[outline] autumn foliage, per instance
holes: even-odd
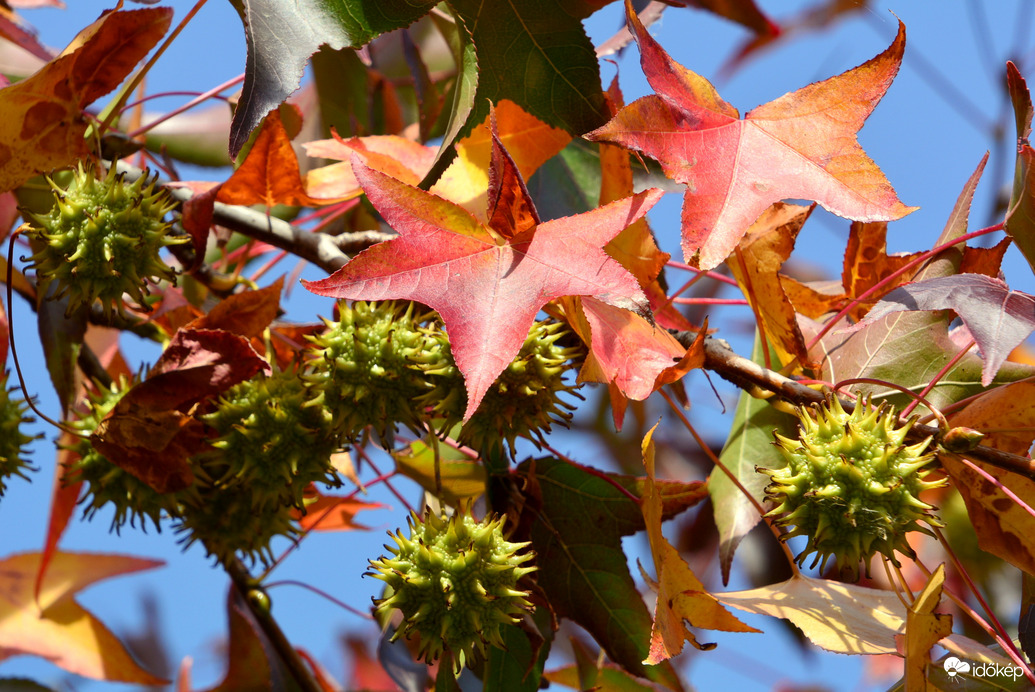
[[[687,690],[695,683],[686,663],[713,656],[715,630],[748,639],[792,623],[803,647],[866,657],[870,671],[913,689],[988,689],[967,671],[982,664],[1004,671],[996,690],[1035,685],[1035,463],[1034,369],[1024,343],[1035,329],[1035,296],[1013,287],[1001,264],[1010,245],[1035,269],[1035,152],[1030,144],[1033,107],[1022,64],[1006,63],[1002,83],[1016,126],[1015,180],[989,228],[969,228],[970,208],[989,156],[976,165],[934,246],[889,253],[893,223],[911,213],[857,135],[893,84],[909,51],[905,23],[866,62],[739,113],[715,83],[676,61],[650,31],[660,13],[678,23],[692,7],[739,24],[752,38],[730,52],[729,73],[807,30],[831,26],[865,3],[821,2],[804,15],[774,21],[751,0],[624,3],[625,28],[595,47],[582,22],[611,1],[345,0],[340,2],[235,1],[249,52],[238,92],[230,95],[224,164],[210,181],[180,179],[202,156],[173,146],[133,103],[177,32],[171,7],[111,8],[58,55],[38,42],[17,10],[0,7],[0,38],[44,62],[0,89],[0,237],[8,240],[0,332],[0,503],[48,471],[55,479],[45,540],[37,552],[0,555],[0,688],[5,658],[28,654],[87,678],[193,690],[189,659],[169,681],[150,671],[76,595],[98,581],[162,566],[151,558],[62,549],[64,532],[81,517],[122,533],[152,528],[173,530],[198,569],[228,574],[226,679],[213,690],[471,689]],[[404,665],[374,658],[375,643],[349,638],[352,679],[342,683],[283,630],[269,598],[273,567],[296,559],[315,531],[332,533],[341,553],[367,528],[367,524],[397,526],[388,555],[367,554],[369,594],[320,594],[361,610],[341,613],[344,627],[370,617]],[[796,242],[819,206],[838,217],[848,238],[828,281],[796,270]],[[634,49],[651,93],[626,104],[616,81],[604,87],[598,55]],[[739,399],[718,430],[702,430],[703,399],[686,392],[690,376],[728,387]],[[745,323],[702,307],[739,304],[754,334],[754,353],[739,353],[727,343]],[[649,214],[668,192],[683,197],[677,224],[661,229]],[[748,587],[731,591],[742,542],[755,527]],[[373,45],[406,63],[405,79],[383,73],[369,55]],[[623,539],[637,534],[649,552],[635,577]],[[57,392],[56,410],[40,410],[31,393],[47,386]],[[130,334],[158,349],[148,365],[130,345]],[[37,333],[45,369],[23,366]],[[290,292],[305,292],[315,312],[287,308]],[[36,315],[37,325],[11,322],[18,302]],[[448,45],[447,67],[429,69],[430,54]],[[683,249],[676,259],[659,249],[655,233]],[[679,518],[682,535],[665,536],[663,522]]]

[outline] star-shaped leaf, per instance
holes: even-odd
[[[14,655],[30,655],[43,657],[65,670],[92,678],[152,685],[166,682],[139,667],[117,638],[93,615],[76,602],[74,594],[96,582],[119,575],[159,567],[161,562],[127,556],[60,552],[54,554],[37,598],[34,594],[34,584],[41,557],[40,553],[17,554],[0,561],[0,661]]]
[[[116,87],[163,36],[168,28],[172,15],[172,8],[146,8],[133,11],[111,11],[83,30],[63,53],[49,62],[33,75],[17,83],[0,89],[0,190],[11,190],[35,174],[66,166],[86,156],[88,149],[84,137],[89,123],[82,112],[84,108]]]
[[[814,200],[835,214],[861,221],[894,220],[914,210],[902,204],[882,172],[860,147],[855,135],[890,85],[900,65],[905,43],[904,25],[889,48],[870,61],[843,74],[793,92],[752,110],[742,120],[734,107],[724,101],[708,81],[673,61],[646,31],[627,0],[628,17],[640,46],[642,67],[656,94],[641,98],[620,111],[608,124],[586,135],[590,139],[615,142],[657,158],[669,177],[688,186],[682,213],[683,250],[686,261],[708,270],[724,261],[749,227],[769,205],[787,198]]]
[[[444,321],[458,368],[466,379],[468,399],[465,421],[473,414],[489,386],[518,353],[539,310],[550,300],[569,295],[589,295],[611,305],[645,313],[648,303],[634,276],[601,249],[621,230],[644,215],[663,194],[653,188],[583,214],[541,223],[514,164],[495,135],[485,215],[481,219],[457,204],[397,180],[365,165],[357,156],[353,158],[353,170],[372,204],[400,236],[366,250],[329,278],[304,284],[309,290],[320,295],[358,300],[407,299],[419,301],[438,311]]]

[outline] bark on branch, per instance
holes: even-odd
[[[824,394],[768,369],[734,352],[724,340],[708,337],[705,342],[705,367],[750,393],[757,388],[773,394],[795,405],[802,405],[820,402],[826,398]],[[962,455],[1013,472],[1035,480],[1035,461],[1026,457],[1006,452],[983,445],[978,446]],[[942,431],[936,427],[915,423],[906,439],[912,442],[918,442],[928,437],[939,443],[942,437]],[[688,348],[698,334],[692,332],[678,332],[673,335],[682,344]],[[854,411],[854,402],[842,398],[842,405],[847,412]]]

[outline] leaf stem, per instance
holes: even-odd
[[[1003,223],[998,224],[965,234],[929,250],[890,274],[853,299],[838,313],[825,324],[807,345],[806,349],[810,352],[830,330],[856,306],[864,301],[867,297],[880,290],[901,276],[930,259],[942,251],[969,240],[978,237],[1003,229]]]
[[[758,501],[744,486],[736,476],[714,453],[699,435],[681,409],[672,399],[664,389],[657,390],[693,437],[699,446],[709,458],[731,481],[757,510],[763,522],[773,534],[781,549],[785,553],[794,576],[801,576],[800,570],[792,552],[784,539],[784,535],[777,526],[766,518],[767,511]]]
[[[153,95],[122,107],[128,109],[145,101],[163,96],[182,95],[196,95],[193,99],[185,104],[157,118],[127,134],[127,138],[134,139],[146,133],[157,126],[207,100],[215,97],[221,92],[242,82],[246,75],[242,74],[215,87],[199,94],[195,92],[172,92]]]
[[[369,620],[375,619],[369,613],[349,605],[318,588],[301,581],[289,579],[267,582],[263,585],[266,590],[281,586],[297,586],[308,590],[343,609],[359,617]]]
[[[966,569],[953,550],[941,529],[935,526],[931,527],[953,565],[960,576],[966,583],[971,592],[978,601],[984,611],[988,616],[996,631],[1013,647],[1012,641],[1005,629],[983,596]]]
[[[924,399],[934,388],[938,383],[975,345],[976,341],[972,339],[964,348],[960,350],[945,364],[925,387],[920,392],[908,406],[902,411],[901,416],[908,417],[919,403],[923,402],[936,416],[940,415]],[[944,416],[942,413],[940,420],[944,420]],[[944,425],[948,425],[947,420]]]

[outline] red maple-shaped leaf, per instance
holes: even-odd
[[[590,139],[614,142],[643,152],[659,161],[670,178],[688,185],[682,212],[683,251],[687,262],[709,270],[724,261],[750,226],[768,206],[784,199],[812,199],[833,213],[859,221],[886,221],[900,218],[915,209],[902,204],[884,175],[859,145],[855,135],[893,81],[901,62],[905,41],[905,27],[900,23],[898,36],[887,50],[860,66],[835,77],[808,86],[756,108],[740,120],[738,111],[722,99],[710,82],[675,62],[650,36],[627,1],[627,13],[641,52],[641,66],[656,94],[639,99],[620,111],[609,123],[585,136]]]
[[[490,385],[517,354],[540,308],[550,301],[568,295],[592,296],[608,304],[648,314],[648,302],[635,277],[601,249],[620,231],[643,216],[663,194],[653,188],[585,213],[541,223],[515,164],[494,135],[486,213],[481,219],[457,204],[397,180],[365,165],[359,157],[352,157],[353,172],[373,205],[400,237],[368,248],[328,279],[304,283],[308,290],[321,295],[358,300],[409,299],[424,303],[439,312],[446,326],[457,366],[465,378],[468,396],[465,420],[474,413]]]

